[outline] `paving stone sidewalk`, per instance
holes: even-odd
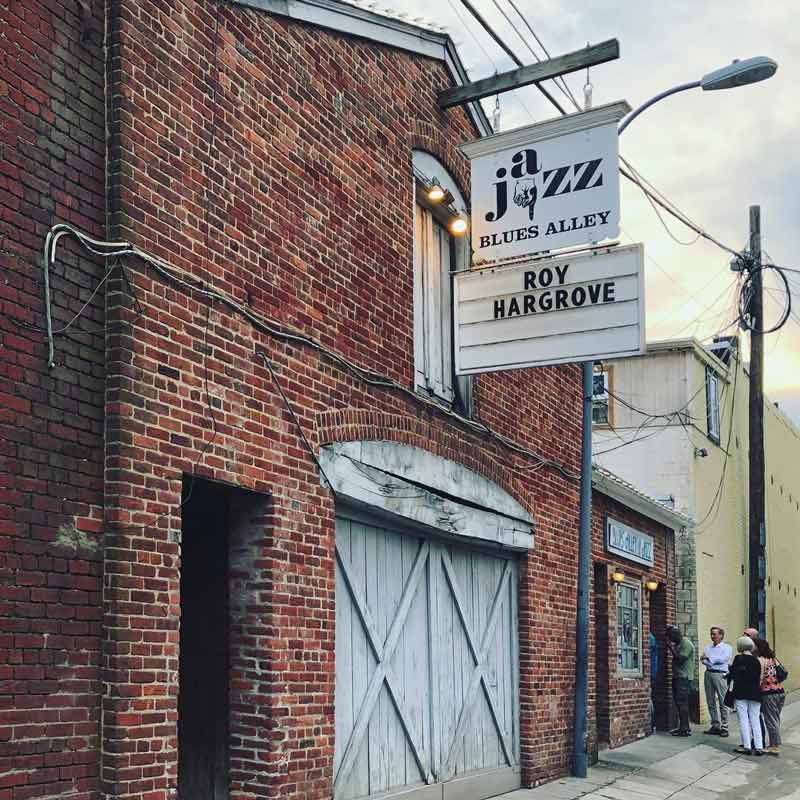
[[[523,789],[503,795],[498,800],[641,800],[800,800],[800,692],[794,694],[783,713],[782,730],[783,743],[781,756],[746,757],[732,752],[739,740],[736,716],[731,721],[731,736],[726,739],[703,735],[701,726],[694,726],[692,737],[678,738],[660,733],[617,749],[603,752],[598,764],[589,769],[587,779],[563,778],[533,789]]]

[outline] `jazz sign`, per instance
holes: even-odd
[[[461,146],[462,151],[471,159],[471,234],[474,265],[577,245],[593,244],[619,235],[618,122],[631,108],[623,101],[487,137]]]
[[[454,277],[456,373],[461,375],[545,365],[608,359],[636,355],[644,352],[644,313],[643,246],[610,246],[559,258],[529,259],[509,265],[498,265],[456,273]]]

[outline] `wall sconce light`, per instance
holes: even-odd
[[[611,574],[611,580],[615,583],[622,583],[625,579],[625,575],[623,571],[615,566]]]
[[[705,448],[694,448],[694,456],[697,458],[704,458],[708,456],[708,450]]]
[[[449,225],[449,229],[452,234],[458,236],[465,234],[468,228],[468,222],[466,216],[462,214],[460,214],[453,218]]]
[[[645,583],[645,588],[651,593],[656,591],[659,587],[659,582],[652,579],[648,579]]]
[[[434,178],[432,183],[427,190],[427,199],[433,203],[439,203],[445,199],[446,195],[446,191],[438,182],[435,178]]]

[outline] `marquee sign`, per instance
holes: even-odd
[[[610,552],[620,555],[629,560],[652,567],[654,563],[654,541],[653,537],[609,517],[606,521],[606,549]]]
[[[512,130],[462,145],[461,149],[471,159],[471,234],[474,264],[586,244],[593,244],[619,235],[618,121],[631,110],[626,102],[619,102],[545,122]]]
[[[558,258],[533,259],[510,265],[489,267],[458,273],[454,276],[456,373],[461,375],[552,364],[598,360],[636,355],[645,352],[643,246],[638,244],[621,247],[609,247]]]

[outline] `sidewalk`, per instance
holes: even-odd
[[[731,721],[731,736],[726,739],[703,735],[701,726],[693,726],[693,737],[679,739],[663,732],[601,754],[599,763],[589,769],[587,779],[563,778],[533,789],[523,789],[503,795],[502,800],[633,800],[744,800],[751,797],[760,800],[800,800],[800,693],[795,693],[782,714],[782,752],[779,758],[771,756],[756,757],[740,756],[732,751],[739,742],[738,724],[735,715]]]

